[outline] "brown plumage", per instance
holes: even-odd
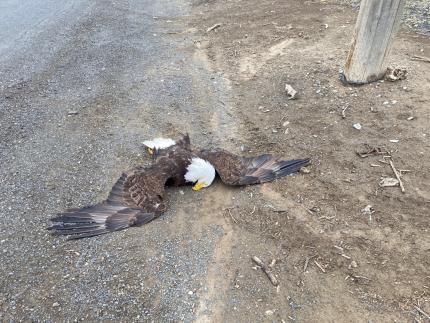
[[[268,182],[295,172],[309,163],[309,159],[302,159],[286,161],[274,156],[267,154],[254,157],[241,157],[221,149],[195,151],[191,150],[189,135],[184,135],[176,144],[167,148],[153,151],[153,164],[148,167],[138,167],[122,174],[113,187],[107,199],[98,204],[80,209],[69,209],[50,220],[55,223],[48,229],[57,235],[69,235],[70,240],[94,236],[123,229],[132,226],[146,224],[161,215],[167,208],[165,196],[165,185],[177,186],[186,185],[185,175],[192,159],[198,157],[207,161],[213,166],[223,182],[229,185],[248,185]]]
[[[297,171],[302,167],[309,163],[309,159],[287,160],[289,161],[282,160],[278,157],[268,154],[261,155],[256,157],[240,157],[222,149],[216,149],[212,150],[203,150],[198,154],[200,158],[204,159],[210,162],[215,168],[222,181],[226,184],[231,185],[247,185],[263,183],[288,175]]]
[[[57,235],[70,235],[70,239],[75,239],[93,236],[123,229],[132,226],[148,223],[163,213],[167,207],[165,197],[165,185],[185,185],[184,175],[193,155],[191,151],[176,145],[166,149],[157,156],[157,162],[148,168],[138,167],[122,174],[113,187],[107,199],[98,204],[80,209],[70,209],[51,219],[55,224],[48,229]]]

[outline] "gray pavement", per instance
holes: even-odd
[[[191,9],[182,0],[106,1],[5,0],[0,3],[0,275],[0,321],[105,321],[189,321],[194,319],[199,295],[204,292],[204,281],[217,241],[224,235],[224,228],[214,223],[191,231],[198,216],[202,195],[194,195],[189,189],[170,191],[172,208],[161,218],[147,226],[80,241],[67,242],[63,239],[51,237],[45,229],[49,218],[68,207],[80,207],[103,199],[122,170],[148,161],[143,152],[141,141],[156,135],[173,135],[179,131],[189,131],[198,145],[214,144],[223,139],[225,128],[234,129],[234,121],[225,104],[228,100],[228,85],[216,75],[212,75],[192,56],[193,36],[183,32],[187,28],[180,18]]]

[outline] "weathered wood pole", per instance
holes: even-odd
[[[389,53],[392,41],[399,27],[405,2],[405,0],[362,0],[354,32],[352,43],[347,58],[344,69],[344,79],[347,83],[354,84],[362,84],[372,82],[380,79],[384,76],[387,67],[385,61]]]

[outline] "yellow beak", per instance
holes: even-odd
[[[195,191],[198,191],[205,187],[205,184],[203,183],[198,182],[191,188]]]
[[[150,155],[153,155],[154,152],[153,149],[148,147],[147,150]]]

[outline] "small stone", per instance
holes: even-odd
[[[52,305],[52,307],[58,307],[61,305],[57,302],[54,302]]]
[[[357,262],[353,260],[353,262],[352,260],[350,266],[353,268],[357,268],[358,266]]]
[[[78,111],[73,110],[69,110],[71,111],[68,111],[68,115],[70,116],[73,115],[77,115],[78,113]]]
[[[406,119],[409,121],[410,121],[414,119],[414,118],[415,117],[411,116]]]
[[[397,143],[400,141],[397,139],[390,139],[392,140],[388,140],[393,143]]]
[[[188,294],[189,295],[193,295],[194,294],[193,291],[189,291]]]
[[[268,310],[264,313],[268,316],[270,316],[274,314],[275,313],[271,310]]]
[[[361,124],[360,123],[357,123],[353,124],[353,127],[358,130],[361,130],[362,128]]]
[[[310,170],[308,168],[304,167],[303,167],[300,169],[300,173],[307,174],[311,173],[310,172]]]
[[[291,123],[288,121],[286,121],[283,123],[283,127],[285,127],[289,125]]]

